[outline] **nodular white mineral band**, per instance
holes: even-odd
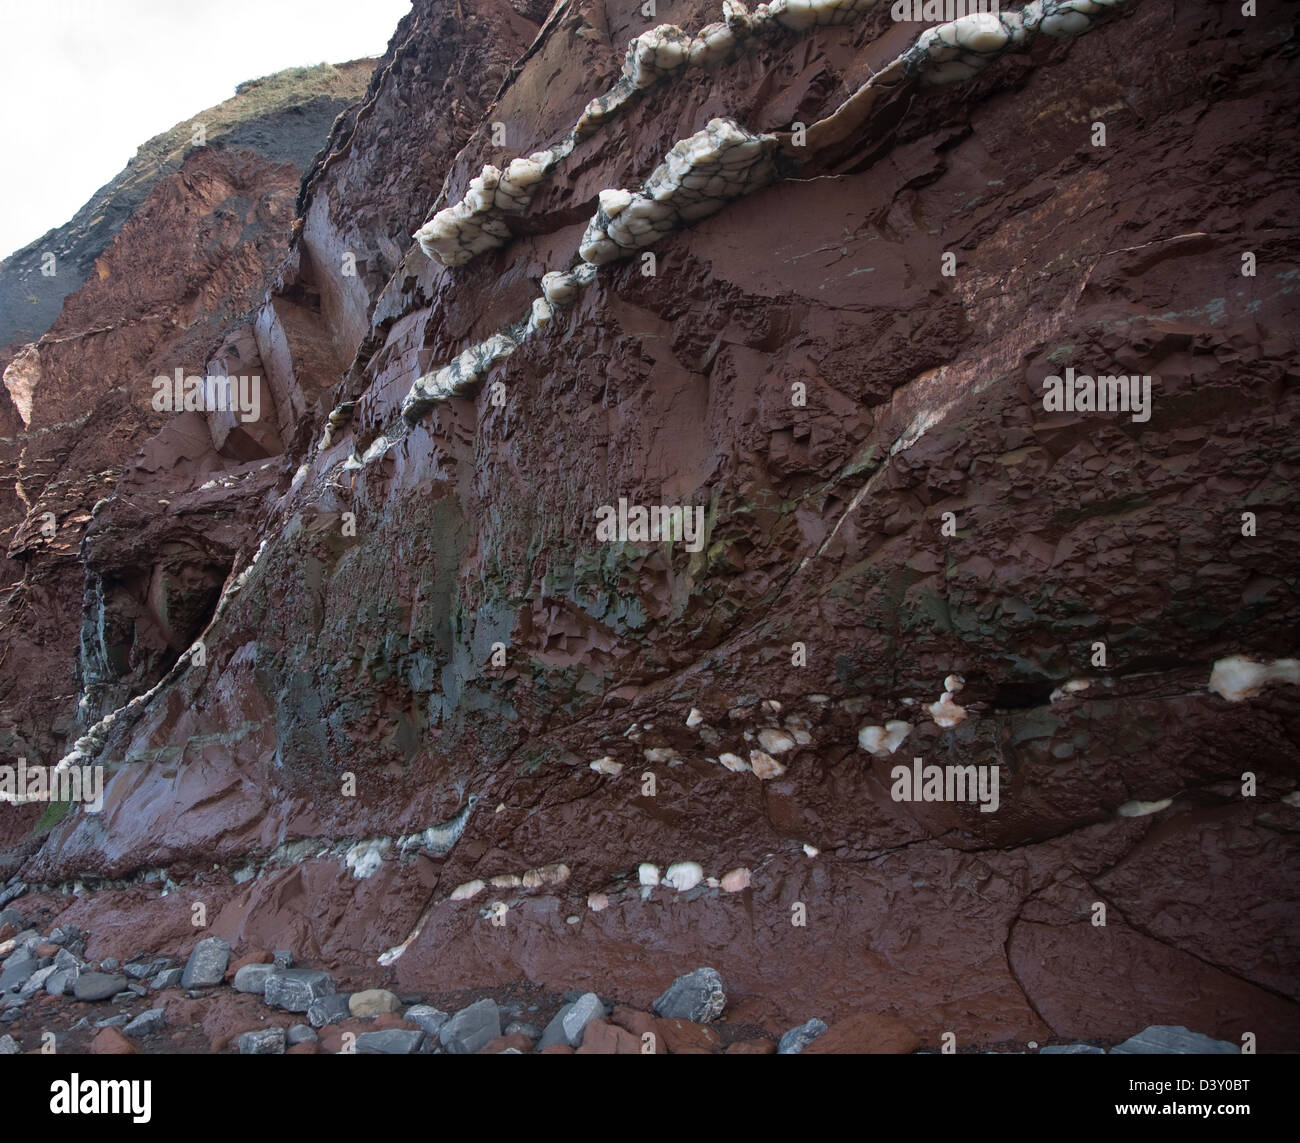
[[[415,424],[435,403],[468,394],[494,365],[508,357],[521,342],[552,319],[555,310],[574,304],[582,288],[595,279],[597,267],[625,258],[777,178],[776,151],[790,158],[793,150],[776,134],[753,134],[732,119],[714,118],[702,130],[676,143],[638,191],[612,187],[599,193],[599,206],[580,242],[578,267],[545,274],[541,295],[521,322],[462,352],[453,362],[416,379],[401,408],[406,424]],[[1021,48],[1039,33],[1055,38],[1075,37],[1095,27],[1096,17],[1131,0],[1036,0],[1015,11],[970,14],[922,32],[913,44],[826,119],[810,128],[805,160],[816,153],[818,139],[836,137],[835,118],[855,115],[854,100],[878,80],[896,73],[938,85],[968,80],[998,57]],[[572,149],[573,131],[561,145],[510,164],[504,172],[487,166],[462,202],[441,212],[416,235],[424,252],[448,265],[462,264],[481,251],[508,241],[510,232],[500,220],[504,212],[526,210],[532,189]],[[759,7],[751,17],[737,0],[726,0],[726,28],[734,33],[748,22],[749,31],[774,23],[793,30],[847,21],[874,6],[875,0],[836,3],[831,0],[783,0]],[[666,24],[632,40],[624,67],[627,83],[653,82],[691,62],[680,30]],[[708,26],[709,36],[720,37],[716,24]]]
[[[661,81],[690,67],[710,66],[730,57],[751,36],[850,23],[877,6],[880,0],[780,0],[757,8],[752,15],[739,0],[724,0],[723,21],[709,24],[693,37],[675,25],[663,24],[632,39],[626,50],[621,80],[609,91],[591,101],[568,134],[552,147],[511,161],[504,170],[486,164],[460,201],[442,210],[413,235],[427,256],[449,267],[462,266],[484,252],[507,244],[512,236],[506,217],[527,211],[537,187],[571,153],[579,140],[587,137],[640,94]],[[1094,17],[1126,0],[1037,0],[1021,9],[1004,13],[973,13],[924,32],[899,59],[908,75],[921,75],[929,84],[948,84],[971,78],[1004,52],[1021,47],[1038,32],[1060,39],[1090,30]]]

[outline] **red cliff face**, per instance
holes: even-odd
[[[1029,34],[982,59],[908,54],[923,25],[894,23],[883,4],[839,26],[756,31],[717,62],[671,74],[595,116],[588,104],[618,83],[626,42],[648,29],[634,1],[537,9],[417,0],[358,105],[338,121],[299,196],[293,241],[265,301],[258,296],[290,216],[295,175],[209,154],[159,185],[37,348],[39,428],[62,425],[20,460],[26,514],[9,551],[31,567],[7,603],[8,639],[12,741],[48,762],[111,710],[79,749],[110,772],[102,813],[73,813],[40,840],[12,827],[10,868],[52,919],[88,929],[95,956],[189,951],[189,904],[205,903],[212,932],[245,949],[286,947],[351,979],[424,994],[516,985],[588,989],[645,1008],[674,977],[706,963],[723,975],[734,1020],[776,1031],[818,1015],[850,1046],[885,1049],[1079,1039],[1112,1044],[1151,1024],[1178,1025],[1262,1050],[1297,1049],[1295,915],[1300,719],[1294,675],[1234,689],[1231,656],[1269,663],[1295,655],[1296,348],[1293,30],[1280,15],[1136,0],[1102,13],[1074,40]],[[544,274],[577,268],[593,216],[612,235],[624,203],[674,146],[722,116],[766,142],[775,177],[632,256],[594,267],[566,301],[535,307]],[[545,170],[521,208],[496,209],[496,243],[458,266],[432,260],[408,235],[470,194],[482,168],[529,155]],[[189,365],[265,378],[259,422],[152,412],[149,379]],[[597,514],[620,505],[700,508],[699,536],[602,538]],[[1052,403],[1052,381],[1084,375],[1135,378],[1123,411]],[[924,766],[971,768],[972,796],[927,795]],[[659,14],[693,33],[719,16],[702,1]],[[928,84],[925,70],[958,63],[964,83]]]
[[[0,419],[0,460],[7,482],[0,512],[13,586],[0,604],[0,629],[6,651],[0,670],[0,736],[5,756],[44,760],[62,755],[80,733],[77,720],[92,722],[154,682],[196,631],[199,615],[167,618],[165,577],[173,573],[200,580],[187,607],[208,613],[237,550],[252,538],[255,520],[225,497],[199,524],[191,504],[176,501],[227,468],[241,495],[259,483],[237,465],[244,457],[198,414],[174,419],[153,409],[154,376],[203,373],[210,355],[237,337],[231,330],[261,301],[286,250],[302,168],[300,130],[321,132],[363,85],[370,70],[363,61],[333,69],[307,69],[246,84],[234,99],[195,118],[209,125],[209,145],[181,150],[189,125],[152,140],[119,178],[98,193],[95,219],[79,219],[2,264],[0,284],[18,278],[66,291],[79,272],[85,279],[41,338],[0,357],[6,367]],[[24,269],[24,256],[47,246],[60,251],[57,274],[48,279]],[[113,510],[98,531],[116,530],[115,539],[83,545],[98,503]],[[254,456],[279,454],[279,441]],[[238,371],[257,372],[255,359]]]

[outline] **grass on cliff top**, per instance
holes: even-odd
[[[355,98],[365,89],[377,61],[373,59],[360,59],[337,65],[322,63],[312,66],[290,68],[267,76],[250,79],[237,85],[235,96],[212,109],[215,113],[227,108],[238,109],[240,120],[273,109],[277,104],[288,105],[300,102],[306,97],[319,94],[332,97]]]
[[[307,67],[297,67],[239,83],[234,96],[215,106],[199,112],[142,145],[129,165],[179,158],[189,149],[195,124],[204,123],[208,142],[214,141],[241,124],[298,105],[320,96],[352,103],[362,98],[377,63],[375,59],[360,59],[336,65],[323,63]]]

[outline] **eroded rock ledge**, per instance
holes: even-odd
[[[608,106],[637,17],[579,6],[553,23],[484,11],[449,41],[449,7],[418,0],[357,115],[339,130],[305,194],[303,224],[271,301],[256,314],[285,396],[277,467],[207,488],[205,506],[249,488],[260,498],[203,642],[148,698],[89,737],[82,754],[112,767],[103,815],[72,813],[8,866],[29,889],[17,902],[101,941],[87,956],[184,955],[196,903],[236,950],[290,948],[315,970],[400,994],[535,986],[609,994],[646,1013],[679,975],[716,965],[731,1004],[775,1038],[818,1021],[896,1020],[915,1044],[1121,1043],[1147,1025],[1177,1025],[1234,1045],[1251,1032],[1264,1052],[1295,1046],[1297,961],[1286,927],[1296,896],[1298,749],[1289,514],[1295,495],[1295,229],[1274,205],[1289,181],[1291,28],[1274,10],[1248,23],[1234,6],[1031,4],[1013,21],[933,31],[891,24],[878,4],[851,22],[770,31],[703,67],[672,66],[694,49],[674,34],[641,41],[642,95]],[[566,138],[594,102],[585,135],[537,181],[517,165],[499,209],[510,237],[449,269],[407,242],[426,205]],[[1151,377],[1150,419],[1044,407],[1042,380],[1066,370]],[[698,508],[701,544],[596,540],[595,511],[621,502]],[[998,805],[946,797],[968,767],[999,767]],[[492,155],[488,122],[506,123],[512,146]],[[351,248],[365,265],[355,279],[336,268]]]

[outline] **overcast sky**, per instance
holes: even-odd
[[[69,220],[91,195],[120,171],[142,142],[232,96],[238,83],[292,67],[381,55],[400,18],[409,10],[409,0],[0,0],[0,259]]]

